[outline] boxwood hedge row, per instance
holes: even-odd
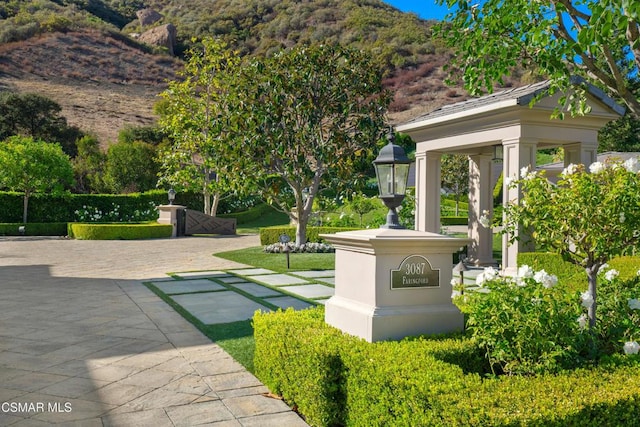
[[[119,224],[99,224],[77,223],[69,223],[68,230],[68,236],[81,240],[129,240],[159,238],[170,238],[174,227],[169,224],[148,223],[146,224],[131,224],[127,223]]]
[[[532,377],[493,377],[483,374],[483,358],[471,341],[462,336],[409,339],[398,342],[367,343],[363,340],[347,335],[324,323],[323,307],[298,311],[290,310],[273,313],[257,313],[254,317],[256,374],[272,392],[279,394],[300,412],[311,426],[403,426],[407,425],[442,426],[622,426],[638,426],[640,405],[640,357],[625,357],[623,362],[607,363],[597,367],[558,374]]]

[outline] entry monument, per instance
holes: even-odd
[[[380,197],[390,209],[387,222],[382,228],[345,232],[321,236],[335,247],[335,294],[325,303],[325,322],[347,333],[363,338],[370,342],[399,339],[412,335],[445,333],[462,330],[464,326],[463,315],[451,301],[452,285],[453,254],[470,241],[429,232],[404,229],[398,222],[398,217],[395,210],[402,202],[405,192],[409,161],[401,147],[395,145],[391,133],[388,145],[384,147],[375,162]]]

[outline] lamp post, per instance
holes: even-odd
[[[396,209],[402,202],[405,197],[407,180],[411,160],[407,157],[403,148],[395,144],[395,136],[392,128],[387,136],[388,144],[381,149],[377,157],[373,162],[376,172],[378,182],[379,196],[389,209],[386,222],[381,228],[396,229],[402,229],[406,227],[400,225]]]
[[[176,195],[176,191],[172,188],[171,187],[168,191],[168,195],[169,205],[173,205]]]

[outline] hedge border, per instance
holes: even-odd
[[[268,227],[260,228],[259,232],[261,245],[265,246],[279,242],[279,237],[284,234],[288,235],[291,241],[295,241],[296,237],[296,226],[274,226],[272,227]],[[307,229],[307,242],[321,243],[325,241],[318,235],[323,234],[333,234],[339,232],[358,230],[360,228],[340,227],[323,227],[309,226]]]
[[[170,224],[159,224],[155,223],[139,224],[107,224],[85,223],[68,223],[68,235],[76,239],[83,240],[134,240],[141,239],[170,238],[174,227]]]
[[[27,224],[21,223],[0,223],[0,235],[11,236],[19,236],[23,235],[28,236],[66,236],[67,234],[68,223],[64,222],[52,223],[25,223]],[[24,226],[24,234],[20,233],[19,227]]]

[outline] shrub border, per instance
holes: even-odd
[[[107,224],[85,223],[68,223],[68,235],[76,239],[83,240],[131,240],[142,239],[165,238],[170,238],[173,231],[173,226],[169,224],[148,223],[144,224]]]

